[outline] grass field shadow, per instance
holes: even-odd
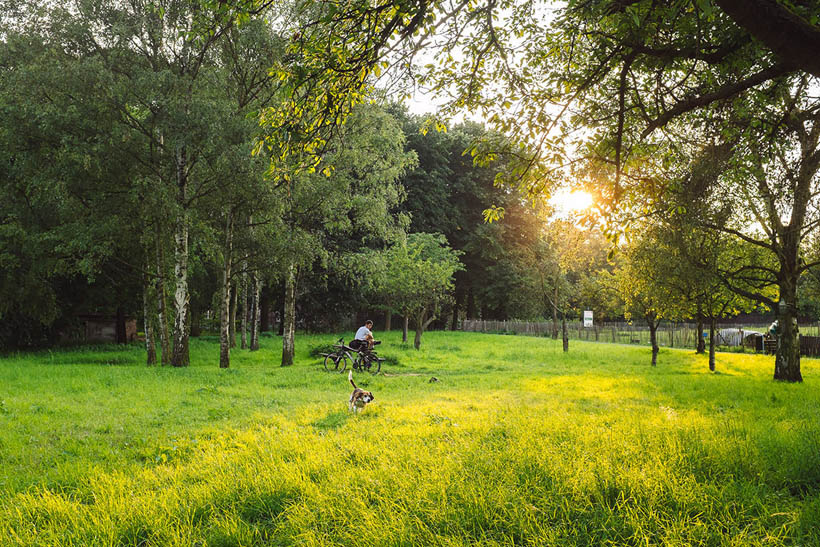
[[[329,413],[321,419],[315,421],[311,424],[317,431],[327,431],[339,429],[341,427],[350,419],[351,413],[347,411],[336,411]]]

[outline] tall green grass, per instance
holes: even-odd
[[[260,352],[234,352],[231,370],[219,370],[216,340],[192,340],[192,366],[186,369],[145,368],[141,347],[103,347],[12,356],[0,363],[0,545],[669,545],[818,545],[820,516],[820,367],[815,360],[803,361],[804,385],[772,383],[772,357],[719,353],[717,374],[709,373],[706,359],[689,351],[662,350],[657,368],[649,367],[649,350],[626,346],[573,342],[569,355],[561,352],[560,342],[538,338],[434,332],[425,334],[421,352],[401,345],[395,332],[386,336],[381,352],[395,359],[379,376],[356,374],[356,381],[377,396],[361,415],[351,415],[345,406],[350,389],[346,376],[325,373],[310,348],[337,339],[331,335],[300,338],[296,366],[278,367],[280,339],[264,338]]]

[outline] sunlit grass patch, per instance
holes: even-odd
[[[216,342],[192,341],[193,364],[188,370],[148,369],[141,365],[100,366],[92,352],[76,363],[46,364],[39,354],[0,363],[0,385],[17,387],[0,392],[0,545],[787,545],[820,543],[816,522],[820,513],[820,432],[815,362],[805,361],[806,384],[795,386],[771,382],[772,357],[720,353],[718,375],[709,373],[704,358],[690,351],[664,350],[657,368],[650,367],[648,348],[573,342],[567,355],[555,340],[431,331],[418,352],[400,344],[397,333],[388,334],[380,351],[398,354],[403,365],[376,376],[357,372],[356,383],[373,391],[377,398],[358,416],[346,411],[351,388],[346,375],[328,374],[309,350],[331,337],[313,336],[300,343],[296,366],[276,367],[277,338],[266,338],[257,354],[236,352],[232,370],[219,371],[212,356]]]

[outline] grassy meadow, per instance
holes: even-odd
[[[212,338],[192,339],[189,369],[145,368],[141,346],[84,348],[9,356],[0,359],[0,545],[64,546],[415,545],[820,545],[820,361],[803,359],[803,385],[773,383],[773,356],[718,353],[717,373],[709,373],[706,358],[687,350],[661,350],[658,367],[651,368],[649,348],[573,341],[568,355],[552,339],[448,332],[425,333],[420,352],[400,344],[400,332],[386,334],[379,352],[394,359],[379,375],[357,374],[357,383],[375,393],[375,401],[358,417],[347,412],[347,376],[327,373],[308,350],[336,339],[333,335],[298,337],[296,365],[279,368],[280,338],[266,337],[259,352],[234,351],[230,370],[218,369],[218,342]]]

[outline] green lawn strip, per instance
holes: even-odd
[[[382,352],[396,354],[400,365],[377,377],[357,373],[357,381],[376,393],[376,401],[359,417],[346,412],[347,375],[326,374],[308,349],[333,337],[305,337],[295,367],[281,369],[275,362],[277,338],[267,338],[257,354],[235,352],[234,369],[219,371],[210,355],[219,348],[213,341],[194,341],[192,367],[182,370],[145,368],[137,362],[102,364],[103,357],[141,358],[138,348],[57,356],[61,364],[46,363],[42,354],[14,357],[0,363],[3,384],[0,440],[5,486],[0,513],[0,545],[252,545],[256,544],[359,545],[485,545],[714,544],[782,545],[820,542],[815,525],[820,516],[817,406],[819,397],[810,380],[820,372],[814,361],[804,361],[805,385],[793,386],[770,382],[771,357],[720,354],[718,374],[708,373],[705,359],[688,351],[663,350],[658,367],[651,369],[646,348],[578,342],[566,356],[557,341],[536,338],[427,332],[421,352],[400,348],[396,333],[387,336]]]

